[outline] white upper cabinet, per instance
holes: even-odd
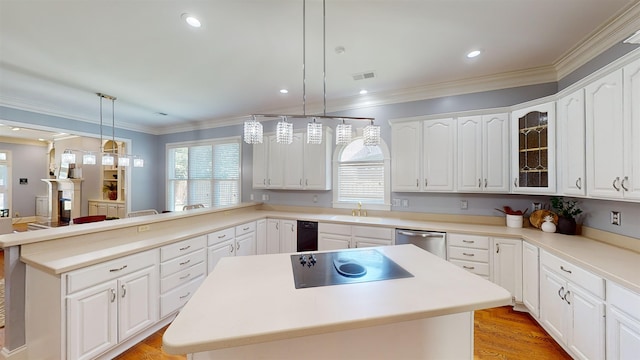
[[[562,188],[561,192],[567,195],[582,196],[586,195],[585,145],[585,103],[584,88],[562,98],[558,102],[558,106],[559,150],[559,166],[561,170],[558,176]]]
[[[509,138],[508,131],[509,127],[508,114],[498,114],[494,115],[480,115],[457,118],[457,141],[458,145],[457,168],[457,191],[472,192],[509,192]]]
[[[556,193],[556,178],[555,159],[556,155],[555,142],[555,124],[556,120],[555,111],[555,101],[513,111],[511,118],[512,124],[511,154],[512,158],[511,165],[512,179],[511,177],[512,192],[529,194],[548,193]]]
[[[331,129],[325,126],[322,144],[308,144],[304,132],[294,132],[292,144],[278,144],[275,134],[265,135],[263,144],[253,144],[253,188],[281,189],[294,190],[331,190],[331,167],[333,143]]]
[[[392,191],[402,192],[417,191],[421,190],[420,183],[421,174],[420,170],[421,158],[420,159],[422,137],[421,136],[421,121],[412,121],[396,123],[392,125],[392,151],[391,155],[392,171]]]
[[[422,153],[422,184],[424,191],[455,191],[455,182],[454,178],[456,139],[455,122],[453,118],[444,118],[446,119],[427,120],[423,122]]]
[[[640,60],[633,63],[598,80],[586,87],[586,129],[587,183],[588,195],[594,197],[618,199],[640,199],[640,100]]]

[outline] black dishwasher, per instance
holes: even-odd
[[[318,223],[310,221],[303,221],[297,220],[297,252],[308,251],[314,251],[318,250]]]

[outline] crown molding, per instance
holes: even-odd
[[[632,34],[640,29],[640,1],[637,1],[630,5],[611,20],[593,32],[584,40],[568,51],[553,63],[559,79],[563,78],[605,51],[615,45],[622,42]]]

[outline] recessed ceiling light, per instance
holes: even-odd
[[[361,90],[360,90],[359,94],[364,95],[368,93],[368,91],[364,89],[363,89]]]
[[[193,27],[199,28],[200,26],[201,28],[201,22],[195,17],[189,14],[185,13],[184,12],[181,16],[182,19],[188,24]]]
[[[288,92],[288,90],[286,89],[282,89],[281,88],[280,93],[285,94],[289,93]]]
[[[18,127],[13,127],[12,130],[14,131],[18,131],[21,129]]]
[[[476,57],[481,54],[481,51],[479,50],[476,50],[469,52],[467,55],[468,58],[472,58]]]
[[[38,141],[44,142],[45,140],[46,139],[40,138],[38,138]]]

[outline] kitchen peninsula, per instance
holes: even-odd
[[[174,354],[191,353],[192,359],[259,358],[352,359],[358,358],[377,359],[400,358],[473,358],[473,310],[509,305],[512,297],[506,290],[412,245],[375,248],[411,273],[414,277],[358,283],[295,289],[290,254],[282,254],[227,258],[221,261],[185,306],[164,334],[164,351]]]

